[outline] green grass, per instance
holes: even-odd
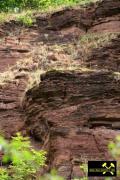
[[[16,0],[4,0],[4,1],[2,0],[1,4],[0,5],[0,10],[3,11],[18,11],[18,12],[24,9],[45,9],[51,7],[49,6],[53,7],[63,5],[68,5],[66,6],[70,5],[77,4],[85,5],[92,2],[96,2],[98,0],[18,0],[20,1]]]
[[[73,60],[80,59],[83,64],[85,64],[86,61],[93,49],[99,48],[104,46],[110,42],[112,40],[110,39],[115,39],[117,37],[118,33],[102,33],[104,34],[99,33],[95,34],[91,33],[92,34],[86,34],[80,37],[79,40],[75,41],[72,45],[72,43],[67,45],[68,46],[63,47],[64,51],[68,54],[70,55]]]
[[[15,19],[22,24],[29,27],[32,26],[35,21],[35,17],[34,19],[32,11],[28,11],[24,14],[21,14],[16,17]]]
[[[99,1],[97,0],[28,0],[20,0],[19,4],[17,0],[4,0],[4,5],[0,4],[0,24],[10,20],[16,20],[21,22],[25,25],[30,26],[33,24],[34,20],[32,17],[35,12],[41,13],[42,12],[51,12],[67,7],[72,7],[77,5],[84,6],[90,4],[88,3]]]
[[[0,15],[0,24],[4,23],[5,21],[9,20],[9,16],[10,18],[9,13],[7,13],[1,12]]]
[[[25,12],[25,10],[19,13],[9,12],[5,13],[7,12],[1,12],[0,15],[0,24],[4,23],[5,22],[9,22],[11,20],[15,20],[20,22],[24,24],[25,25],[31,26],[35,20],[33,16],[34,10],[26,10]]]

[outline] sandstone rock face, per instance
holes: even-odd
[[[30,49],[29,51],[30,47],[25,45],[20,45],[18,41],[18,39],[7,37],[5,41],[3,38],[2,43],[1,45],[0,43],[0,72],[8,71],[7,70],[9,66],[12,66],[17,63],[17,61],[22,59],[23,58],[24,58],[29,55]]]
[[[86,63],[88,68],[89,67],[99,69],[106,69],[111,71],[118,72],[120,71],[120,35],[118,35],[118,37],[110,42],[109,44],[101,48],[95,49],[93,50],[91,54],[88,58]]]
[[[39,29],[40,32],[39,39],[44,41],[45,43],[49,43],[51,44],[56,43],[61,43],[72,42],[79,38],[87,33],[91,34],[94,33],[98,33],[96,34],[103,33],[119,33],[120,31],[120,1],[118,0],[113,1],[113,0],[101,0],[95,3],[92,3],[88,6],[84,8],[77,6],[77,8],[66,8],[62,10],[60,10],[51,14],[45,15],[37,15],[36,18],[37,25]],[[46,39],[43,35],[45,32],[48,36]]]
[[[37,19],[37,23],[40,28],[52,30],[61,30],[64,28],[77,27],[81,30],[80,32],[81,36],[84,32],[96,33],[94,32],[119,32],[120,26],[120,1],[118,0],[112,1],[114,0],[102,0],[104,1],[99,1],[96,3],[95,4],[93,3],[87,7],[83,9],[84,8],[79,7],[75,9],[68,8],[54,13],[50,15],[46,16],[39,16],[35,19]]]
[[[18,38],[15,34],[11,36],[9,35],[1,39],[0,46],[0,133],[4,135],[7,138],[12,138],[10,137],[16,134],[16,132],[17,132],[22,130],[24,123],[23,119],[24,115],[23,111],[21,107],[21,102],[24,95],[25,90],[27,82],[27,76],[26,76],[21,73],[20,72],[23,67],[18,64],[21,60],[30,57],[31,49],[31,47],[24,43],[20,44],[19,40],[18,42],[19,36]],[[15,70],[19,69],[18,70],[18,71]]]
[[[113,139],[118,134],[120,134],[120,115],[119,111],[120,107],[120,87],[119,89],[120,82],[119,71],[120,49],[119,42],[120,38],[118,34],[117,38],[106,45],[93,50],[85,63],[87,67],[91,69],[91,71],[81,72],[73,72],[68,71],[64,72],[54,71],[49,72],[41,76],[41,82],[38,87],[35,87],[27,92],[23,107],[24,107],[26,113],[25,122],[25,127],[30,135],[34,138],[34,141],[39,142],[42,147],[47,149],[48,153],[48,165],[49,169],[56,167],[60,175],[62,175],[68,180],[72,179],[74,177],[80,177],[84,175],[79,168],[80,164],[87,162],[89,160],[108,160],[112,159],[108,151],[108,142]],[[63,42],[65,38],[72,41],[72,37],[79,37],[86,34],[97,33],[120,33],[120,1],[104,0],[94,4],[92,4],[84,10],[78,7],[77,9],[66,9],[45,17],[37,17],[38,26],[48,33],[48,38],[46,42]]]
[[[90,32],[94,32],[94,33],[99,31],[100,32],[119,32],[120,26],[120,1],[118,0],[112,1],[114,0],[104,0],[100,2],[98,2],[98,5],[95,10],[94,15],[94,20],[92,24],[92,26],[89,31]]]
[[[24,123],[23,118],[24,116],[23,111],[20,104],[22,100],[22,98],[24,94],[24,90],[26,86],[26,83],[24,79],[23,83],[20,79],[19,83],[11,82],[13,83],[9,82],[10,83],[3,85],[5,86],[0,86],[0,130],[1,134],[4,134],[6,138],[12,138],[10,137],[16,134],[16,132],[17,132],[22,130],[23,128]]]
[[[108,160],[112,158],[108,152],[107,143],[120,133],[120,73],[120,35],[109,43],[92,51],[89,57],[82,63],[82,57],[75,59],[77,51],[67,53],[60,47],[65,45],[69,51],[69,43],[77,44],[78,40],[84,35],[99,34],[111,33],[120,34],[120,0],[103,0],[84,8],[69,8],[47,15],[39,15],[36,17],[37,21],[36,25],[30,28],[24,28],[14,21],[9,22],[0,27],[0,36],[3,38],[0,45],[0,75],[6,71],[7,73],[8,83],[0,85],[0,132],[4,132],[8,139],[18,131],[24,131],[25,135],[27,130],[33,144],[39,148],[45,148],[48,152],[48,171],[54,167],[58,169],[59,174],[64,176],[68,180],[70,180],[74,177],[80,177],[84,175],[80,169],[79,165],[90,160]],[[27,76],[23,77],[24,71],[30,74],[29,72],[33,73],[37,68],[41,68],[48,61],[50,69],[57,61],[65,67],[72,64],[75,60],[79,70],[79,63],[90,69],[87,71],[51,71],[41,76],[41,83],[27,91],[25,98],[22,107],[20,102],[23,100],[28,81]],[[17,73],[12,81],[8,78],[10,73],[13,69]],[[55,47],[51,45],[57,45],[57,49],[61,48],[61,53],[50,50]],[[69,54],[74,53],[72,61]],[[9,71],[8,66],[12,66],[11,71]],[[17,63],[23,59],[22,64]],[[24,64],[24,58],[28,60]],[[74,47],[81,48],[81,46],[76,46]],[[14,33],[11,36],[10,32]]]
[[[35,87],[27,92],[25,101],[24,106],[26,113],[26,127],[33,138],[41,143],[41,146],[48,148],[49,156],[49,162],[50,168],[56,167],[61,175],[64,175],[67,179],[71,179],[77,176],[81,176],[81,173],[79,169],[79,165],[86,160],[103,159],[109,159],[109,154],[107,149],[107,145],[109,141],[115,137],[115,135],[119,134],[120,124],[120,111],[119,113],[120,105],[120,87],[120,79],[116,79],[113,73],[105,71],[91,72],[79,73],[81,72],[67,72],[51,71],[41,76],[41,82],[38,87]]]

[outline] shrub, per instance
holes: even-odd
[[[0,144],[4,151],[4,154],[2,159],[2,163],[7,163],[8,165],[8,167],[4,168],[0,168],[0,179],[5,180],[31,180],[36,177],[36,175],[40,168],[41,167],[45,166],[46,156],[45,158],[46,152],[44,151],[38,151],[34,150],[30,144],[29,138],[28,137],[24,137],[19,133],[17,133],[17,136],[12,138],[12,139],[9,143],[2,137],[0,137]]]
[[[30,11],[28,11],[24,13],[22,13],[17,16],[16,15],[16,20],[23,24],[24,25],[29,27],[32,26],[35,21],[35,18],[33,16],[32,11],[28,10]]]
[[[108,146],[110,152],[117,162],[117,167],[118,167],[117,171],[119,172],[117,172],[120,177],[120,135],[116,137],[115,140],[116,141],[111,141]]]
[[[33,19],[29,16],[27,16],[23,15],[25,16],[20,16],[17,18],[17,22],[18,21],[24,25],[29,27],[33,25]]]
[[[61,177],[58,175],[56,170],[52,170],[50,174],[47,174],[40,178],[39,180],[66,180],[62,177]]]

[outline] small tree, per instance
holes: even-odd
[[[0,179],[5,180],[31,180],[36,179],[36,175],[40,168],[41,166],[42,168],[45,164],[46,158],[46,152],[42,150],[40,151],[38,151],[34,150],[30,144],[29,138],[28,137],[24,137],[19,133],[17,133],[17,136],[12,138],[12,139],[9,143],[2,137],[0,137],[0,144],[3,149],[2,151],[4,151],[4,154],[2,158],[2,162],[8,164],[8,167],[3,168],[1,165],[0,172]]]

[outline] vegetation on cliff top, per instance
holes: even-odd
[[[95,2],[97,0],[18,0],[20,1],[16,0],[1,0],[0,6],[0,10],[3,11],[9,11],[13,10],[15,11],[19,11],[23,9],[43,9],[47,8],[51,6],[53,7],[63,5],[72,5],[78,3],[82,5],[84,5],[91,2]]]
[[[77,4],[78,4],[81,6],[83,6],[89,4],[89,3],[99,1],[97,0],[1,0],[0,3],[0,23],[4,23],[3,22],[15,19],[16,20],[23,23],[25,25],[30,26],[32,25],[34,21],[33,14],[36,12],[43,12],[56,11],[56,10],[64,7],[68,7],[73,6]]]

